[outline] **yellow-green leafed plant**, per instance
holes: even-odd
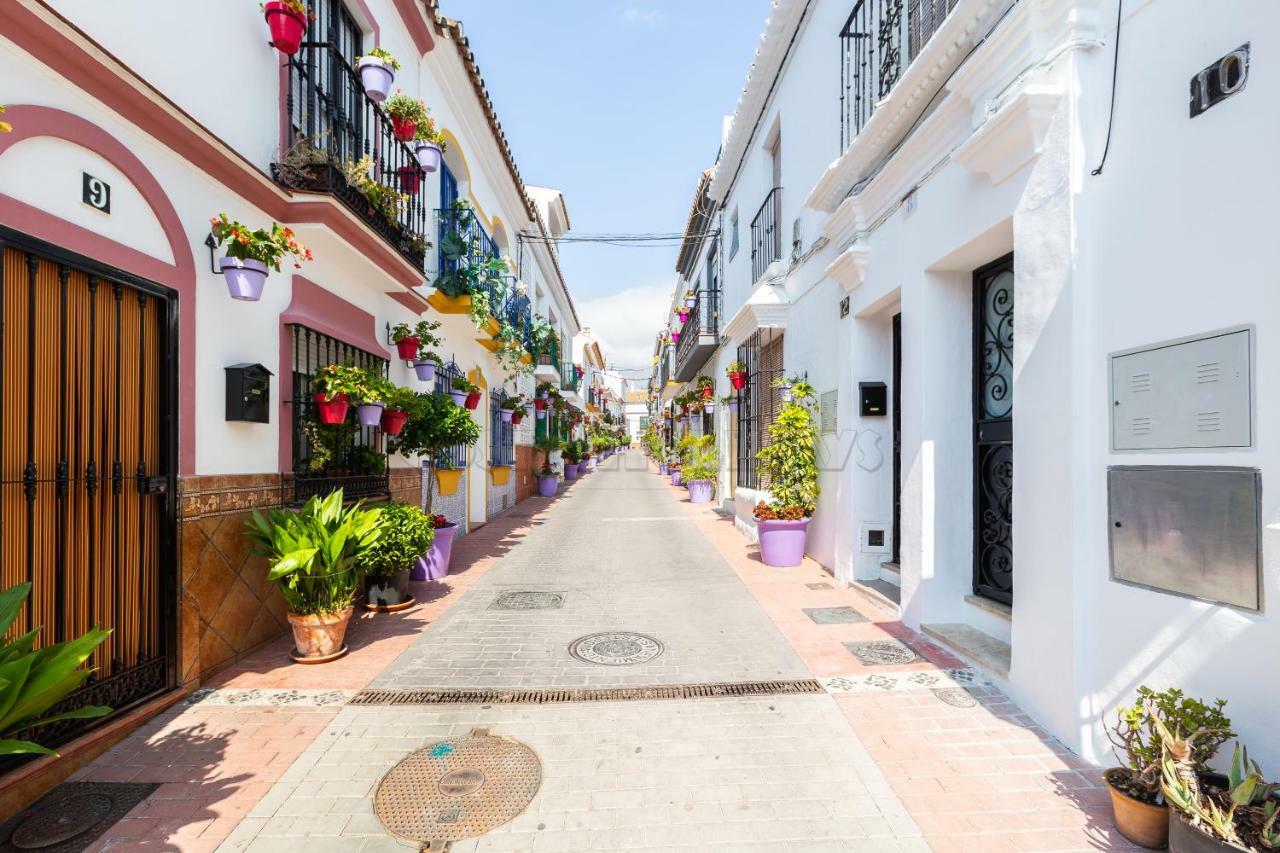
[[[814,513],[819,492],[816,452],[818,433],[813,416],[813,401],[816,391],[807,382],[792,380],[790,385],[792,401],[784,403],[776,419],[769,427],[771,443],[757,453],[761,473],[768,476],[773,508],[777,509],[798,508],[806,518]]]
[[[93,652],[110,634],[109,630],[94,629],[75,639],[36,649],[32,648],[42,628],[37,627],[0,645],[0,755],[17,754],[57,755],[54,751],[29,740],[14,739],[16,733],[64,720],[96,718],[110,713],[111,709],[104,706],[86,706],[46,716],[47,712],[82,684],[93,670],[83,666]],[[32,588],[30,583],[22,583],[0,593],[0,636],[7,632],[23,606]]]
[[[12,126],[8,123],[0,120],[0,133],[7,133],[12,131]],[[3,115],[5,111],[5,107],[0,104],[0,115]]]
[[[254,552],[270,561],[268,579],[278,584],[291,611],[296,615],[337,613],[353,605],[360,578],[360,557],[384,534],[380,509],[362,509],[362,501],[346,508],[343,504],[343,491],[339,488],[325,497],[314,496],[299,510],[270,510],[265,514],[255,510],[251,520],[247,522],[245,535],[254,543]]]

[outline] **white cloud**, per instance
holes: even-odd
[[[666,320],[675,283],[668,281],[631,288],[606,296],[585,300],[578,304],[578,315],[583,325],[589,328],[598,341],[607,364],[625,368],[647,368],[651,366],[655,336]],[[643,383],[644,372],[628,371],[623,375]]]
[[[632,6],[621,11],[621,17],[624,23],[631,25],[639,25],[646,26],[658,24],[664,17],[663,11]]]

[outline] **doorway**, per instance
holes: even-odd
[[[892,383],[891,416],[893,463],[893,501],[891,562],[896,565],[900,565],[901,557],[901,513],[902,491],[901,437],[902,419],[901,414],[902,344],[901,313],[897,313],[892,317]]]
[[[973,433],[974,449],[974,538],[973,589],[976,594],[1010,606],[1013,601],[1012,519],[1013,470],[1012,466],[1014,290],[1014,266],[1011,254],[974,272]]]

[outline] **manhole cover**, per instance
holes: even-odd
[[[490,604],[490,609],[521,610],[533,610],[560,609],[563,603],[564,598],[563,594],[551,592],[533,591],[509,591],[501,594]]]
[[[646,662],[659,656],[663,652],[664,646],[653,637],[631,632],[607,632],[585,636],[572,642],[569,647],[570,654],[579,660],[590,663],[618,666]]]
[[[10,844],[22,850],[37,850],[57,845],[85,832],[106,818],[112,810],[113,802],[109,796],[97,793],[86,793],[67,797],[38,811],[19,824],[10,837]]]
[[[951,687],[947,688],[936,688],[931,691],[939,700],[946,704],[959,708],[971,708],[976,706],[976,700],[964,687]]]
[[[807,608],[802,610],[815,624],[844,624],[865,622],[869,620],[852,607],[831,607],[829,608]]]
[[[107,829],[159,787],[155,784],[82,782],[61,784],[35,804],[0,825],[0,853],[33,850],[43,853],[77,853],[87,848]]]
[[[479,836],[508,822],[525,810],[539,791],[543,770],[539,758],[530,747],[513,739],[490,735],[486,729],[477,728],[465,736],[440,741],[410,754],[383,777],[375,794],[374,809],[380,821],[393,835],[418,842],[455,841]]]
[[[810,590],[828,590],[833,588],[832,585],[826,582],[814,582],[805,584]]]
[[[846,642],[845,647],[865,665],[891,665],[916,663],[924,660],[911,646],[896,640],[880,640],[876,641]]]

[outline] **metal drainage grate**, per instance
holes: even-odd
[[[380,706],[477,704],[486,705],[533,704],[739,697],[782,695],[818,694],[825,692],[820,683],[812,679],[754,682],[705,683],[681,685],[660,685],[641,687],[618,687],[551,689],[485,689],[463,690],[449,689],[403,690],[369,689],[360,691],[349,701],[351,705]]]
[[[374,813],[389,831],[400,838],[430,843],[430,849],[436,849],[436,842],[455,841],[479,836],[508,822],[525,810],[538,792],[542,779],[542,763],[531,747],[509,738],[490,735],[487,728],[474,728],[469,735],[442,740],[410,754],[387,773],[380,782],[374,798]]]
[[[561,593],[538,591],[509,591],[501,594],[490,604],[489,609],[506,610],[538,610],[561,609],[565,595]]]
[[[977,701],[969,691],[963,687],[951,687],[947,688],[935,688],[931,691],[941,702],[959,708],[971,708],[977,706]]]

